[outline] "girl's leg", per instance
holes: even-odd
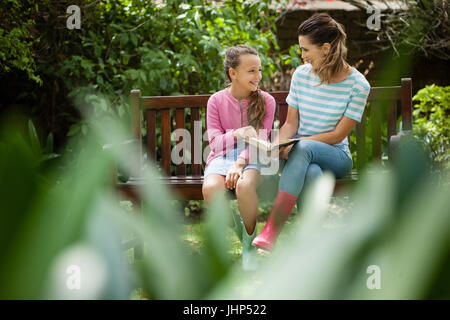
[[[225,181],[225,176],[224,176],[217,174],[210,174],[205,177],[202,187],[202,189],[203,197],[206,202],[206,203],[210,204],[213,198],[214,194],[219,193],[224,193],[226,192]]]
[[[236,196],[238,200],[238,204],[242,219],[239,219],[242,226],[241,234],[242,252],[242,268],[247,271],[255,270],[258,264],[257,259],[256,251],[254,247],[252,247],[252,242],[256,235],[256,221],[258,206],[258,199],[256,190],[260,182],[260,174],[258,170],[254,169],[246,169],[243,174],[242,179],[239,179],[236,188]]]
[[[248,169],[244,171],[242,178],[238,180],[236,187],[236,195],[238,202],[238,207],[242,217],[248,235],[252,235],[255,227],[258,209],[258,198],[256,190],[259,185],[261,181],[259,171],[255,169]]]

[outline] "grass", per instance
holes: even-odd
[[[185,232],[180,238],[191,247],[194,253],[200,254],[205,243],[203,236],[205,224],[202,211],[203,207],[203,201],[194,201],[186,203],[185,212],[186,217],[184,227]],[[333,197],[330,204],[327,217],[323,223],[323,228],[339,228],[342,224],[342,219],[349,210],[351,203],[347,197]],[[233,263],[241,263],[242,247],[239,239],[232,228],[233,223],[230,215],[230,223],[228,227],[227,237],[230,245],[228,254]],[[257,235],[261,232],[270,213],[271,207],[271,203],[261,203],[259,210],[257,225]],[[291,226],[296,219],[301,219],[301,212],[297,212],[296,206],[288,219],[279,238],[279,243],[282,243],[288,237],[291,232]],[[136,288],[130,295],[130,300],[145,300],[149,297],[142,288]],[[125,251],[125,257],[129,263],[134,263],[133,249]],[[237,204],[237,200],[230,200],[230,208],[238,213]],[[259,249],[258,256],[262,259],[268,257],[269,253]],[[122,204],[128,206],[130,204]]]

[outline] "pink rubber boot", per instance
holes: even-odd
[[[284,224],[292,210],[295,204],[298,197],[289,193],[279,190],[276,198],[270,215],[262,232],[253,240],[252,245],[259,248],[271,251],[282,228]]]

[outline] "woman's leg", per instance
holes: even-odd
[[[238,202],[238,207],[242,217],[248,235],[252,235],[255,227],[258,209],[258,198],[256,190],[260,183],[260,174],[258,170],[254,169],[248,169],[243,172],[242,178],[238,180],[236,187],[236,195]]]
[[[331,171],[338,177],[344,176],[352,167],[352,160],[341,150],[336,147],[320,142],[312,140],[303,140],[296,143],[289,154],[289,157],[283,169],[280,180],[278,193],[271,213],[262,233],[253,241],[253,245],[265,249],[271,250],[277,238],[282,226],[289,215],[304,185],[307,171],[311,163],[315,163],[323,170],[327,170]]]
[[[303,188],[305,181],[307,171],[310,164],[314,163],[320,167],[323,171],[331,171],[339,178],[345,176],[351,169],[353,162],[343,151],[336,147],[318,141],[310,140],[302,140],[294,146],[289,155],[286,165],[284,166],[279,185],[279,189],[294,195],[298,196]]]
[[[302,203],[303,203],[303,198],[305,194],[305,189],[308,189],[313,183],[316,180],[321,176],[323,175],[323,171],[320,166],[315,163],[310,163],[310,164],[307,169],[304,182],[304,185],[301,191],[297,200],[297,207],[300,208]]]

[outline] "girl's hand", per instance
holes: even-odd
[[[255,129],[251,126],[247,126],[235,130],[233,134],[235,138],[241,138],[243,139],[253,137],[257,138],[257,133]]]
[[[225,181],[225,185],[228,189],[232,190],[236,188],[236,185],[239,178],[243,176],[243,169],[245,166],[245,160],[241,158],[238,158],[238,159],[229,170],[226,176]]]
[[[291,145],[280,147],[279,152],[279,157],[282,159],[287,160],[288,158],[289,153],[293,147],[294,145],[295,144],[291,144]]]

